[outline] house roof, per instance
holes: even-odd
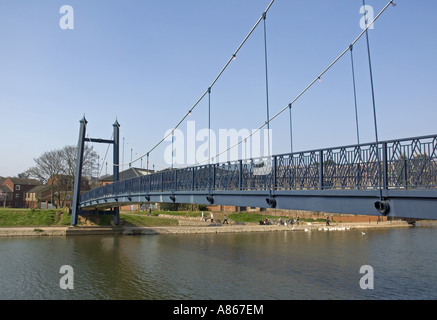
[[[41,185],[41,182],[35,179],[19,178],[15,178],[12,177],[8,178],[14,185],[34,185],[36,186]]]
[[[50,188],[50,186],[46,185],[40,185],[38,186],[37,186],[28,191],[28,193],[33,193],[37,194],[43,191],[51,189]]]
[[[140,176],[143,176],[154,172],[153,170],[149,170],[140,168],[136,168],[132,167],[128,169],[121,172],[120,171],[119,177],[119,181],[121,181],[132,178]],[[106,175],[108,176],[104,176],[99,180],[104,181],[113,181],[113,175]]]
[[[6,193],[13,191],[11,190],[10,189],[8,186],[4,185],[1,185],[0,183],[0,191]]]

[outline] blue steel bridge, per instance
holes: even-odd
[[[317,211],[332,213],[356,214],[425,219],[437,219],[437,135],[340,147],[277,155],[267,157],[169,170],[117,182],[89,191],[81,195],[79,205],[82,210],[98,210],[132,203],[167,202],[227,205]]]
[[[342,58],[349,52],[350,56],[355,105],[357,144],[353,145],[298,152],[289,153],[254,159],[249,159],[167,170],[119,182],[119,122],[114,123],[113,139],[109,140],[90,138],[85,138],[87,120],[81,119],[72,210],[72,224],[76,226],[78,214],[97,213],[114,213],[114,224],[119,223],[119,206],[134,203],[165,202],[226,205],[316,211],[329,213],[374,215],[419,219],[437,219],[437,135],[382,141],[378,137],[373,79],[367,30],[394,1],[391,0],[346,49],[287,105],[271,118],[269,112],[266,21],[267,13],[274,1],[272,0],[262,15],[213,81],[197,101],[180,120],[171,133],[193,112],[203,98],[208,97],[208,130],[211,122],[211,96],[213,87],[224,72],[233,62],[241,48],[259,24],[263,24],[264,38],[266,99],[267,118],[264,125],[269,129],[270,122],[286,110],[290,110],[290,139],[292,143],[291,116],[292,105],[314,85]],[[374,122],[375,143],[360,143],[353,57],[353,46],[364,35],[366,36]],[[81,194],[80,185],[85,142],[106,143],[113,145],[113,183]],[[147,152],[147,162],[151,152],[171,134],[169,134]]]

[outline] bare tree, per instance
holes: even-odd
[[[64,163],[65,173],[66,174],[74,177],[76,168],[77,156],[77,146],[65,146],[61,151],[61,156]],[[98,158],[97,154],[92,147],[88,147],[88,145],[85,145],[84,152],[82,173],[84,176],[91,177],[93,172],[96,168],[96,162]]]
[[[64,174],[69,177],[68,190],[73,191],[74,177],[76,173],[77,151],[77,146],[65,146],[61,151],[61,156],[63,163],[64,170]],[[93,173],[96,169],[96,163],[98,158],[97,154],[92,147],[85,145],[84,152],[82,170],[82,176],[91,178]]]
[[[62,161],[60,155],[60,150],[54,150],[52,151],[45,152],[38,158],[34,158],[36,166],[29,168],[27,172],[32,176],[38,179],[44,183],[48,183],[49,179],[54,176],[59,174],[63,171],[62,168]]]
[[[46,152],[42,154],[39,158],[34,159],[36,165],[28,169],[25,173],[27,175],[38,179],[44,184],[48,184],[50,187],[52,204],[54,204],[54,198],[58,198],[58,204],[67,197],[68,192],[73,190],[74,179],[76,168],[77,146],[65,146],[64,148]],[[96,163],[98,156],[96,152],[91,147],[85,146],[83,165],[83,177],[91,177],[93,171],[96,167]]]
[[[60,150],[55,150],[51,151],[45,152],[38,158],[34,158],[36,166],[30,168],[26,171],[29,175],[38,179],[45,184],[49,184],[51,193],[51,203],[54,204],[54,198],[57,181],[54,177],[59,176],[63,171],[62,161],[61,156]]]
[[[30,176],[29,172],[27,171],[25,171],[16,175],[18,176],[16,177],[21,178],[29,178]]]

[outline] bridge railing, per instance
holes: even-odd
[[[215,164],[163,171],[110,184],[89,191],[81,195],[81,202],[111,196],[137,194],[146,194],[150,192],[196,191],[277,190],[312,190],[335,189],[400,189],[437,188],[437,136],[425,136],[415,138],[387,141],[381,142],[377,145],[373,143],[315,150],[253,159],[232,161],[224,163]]]

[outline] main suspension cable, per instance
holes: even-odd
[[[249,135],[245,138],[231,146],[225,150],[217,154],[214,158],[218,157],[222,154],[241,144],[244,141],[251,137],[269,123],[277,117],[283,112],[289,108],[290,104],[292,105],[311,87],[335,64],[343,57],[364,34],[374,23],[382,14],[387,9],[389,5],[394,3],[394,0],[390,0],[382,10],[378,14],[355,39],[334,61],[330,64],[303,90],[289,103],[272,117],[255,130]],[[195,166],[199,165],[206,161],[202,161],[194,165]]]
[[[257,27],[274,2],[274,0],[272,0],[267,7],[260,18],[258,20],[246,36],[237,48],[221,70],[204,93],[200,97],[182,118],[170,132],[162,139],[151,148],[148,152],[134,160],[133,159],[132,164],[145,156],[150,154],[153,151],[172,134],[191,113],[209,92],[227,68],[232,61],[235,60],[237,54]]]

